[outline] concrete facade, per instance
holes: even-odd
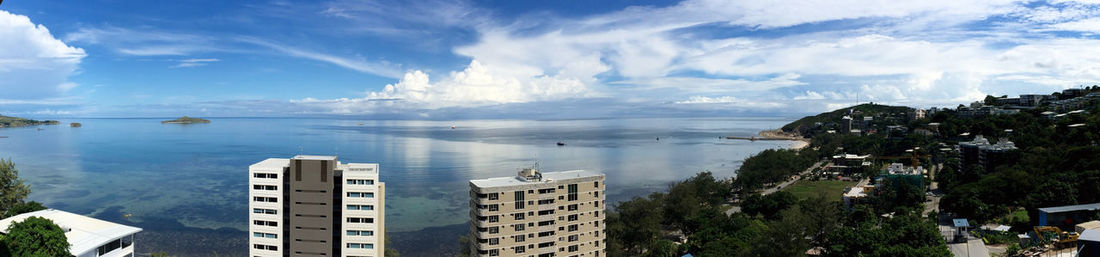
[[[367,257],[381,256],[384,251],[384,183],[379,181],[378,164],[340,163],[335,156],[316,156],[301,155],[288,159],[268,159],[249,166],[250,202],[250,256],[259,257],[302,256],[334,256]]]
[[[471,212],[472,256],[513,256],[548,257],[577,256],[592,257],[605,256],[605,195],[604,174],[590,171],[570,171],[542,173],[532,169],[525,169],[516,177],[506,177],[475,180],[470,181]]]

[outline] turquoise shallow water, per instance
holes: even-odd
[[[609,201],[616,201],[662,189],[670,182],[686,178],[706,169],[721,177],[730,177],[742,159],[763,149],[786,147],[792,142],[721,140],[719,136],[753,134],[760,130],[780,127],[791,119],[779,118],[670,119],[617,119],[545,121],[516,120],[458,121],[382,121],[339,119],[213,118],[212,123],[191,125],[159,124],[160,119],[64,119],[61,123],[82,122],[84,127],[71,128],[66,125],[0,129],[0,154],[0,158],[12,158],[33,191],[29,198],[58,209],[132,223],[147,220],[174,220],[186,227],[247,229],[247,166],[269,157],[287,158],[296,154],[338,155],[342,162],[380,162],[382,181],[387,183],[387,228],[396,232],[464,223],[468,216],[468,179],[515,175],[515,170],[538,163],[544,171],[582,169],[606,172]],[[554,144],[559,140],[568,144],[562,148]],[[115,212],[133,214],[128,219]]]

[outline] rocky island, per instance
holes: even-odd
[[[41,120],[43,121],[21,118],[17,117],[13,117],[0,115],[0,128],[15,127],[33,126],[40,125],[56,125],[60,123],[55,120]]]
[[[205,119],[188,117],[189,116],[183,116],[177,119],[173,120],[171,120],[161,121],[162,124],[184,124],[205,123],[210,123],[210,121]]]

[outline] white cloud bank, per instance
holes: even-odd
[[[35,24],[26,16],[14,14],[0,10],[0,101],[0,105],[6,102],[25,103],[51,103],[45,99],[57,98],[78,85],[68,81],[68,77],[77,73],[80,62],[86,55],[83,49],[70,46],[55,38],[45,26]]]

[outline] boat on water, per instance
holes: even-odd
[[[563,142],[560,141],[556,143],[558,146],[563,146],[567,145]]]
[[[452,125],[454,126],[451,126],[451,129],[456,129],[456,126]]]

